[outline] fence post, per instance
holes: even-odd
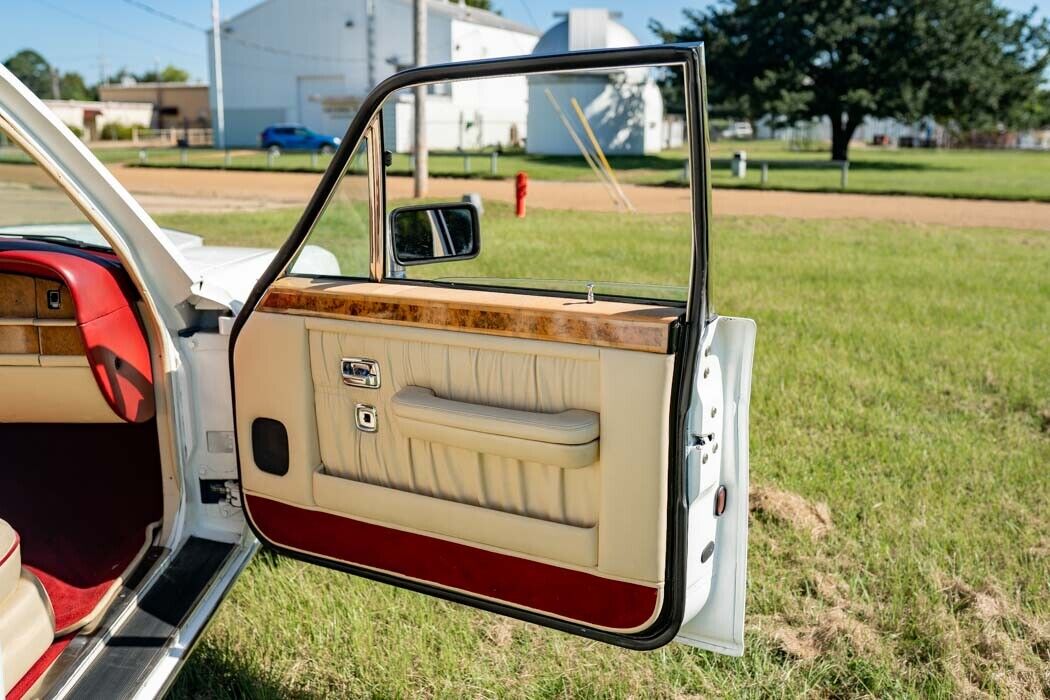
[[[688,159],[684,162],[683,169],[681,175],[683,181],[687,183],[690,181],[690,163]]]
[[[229,168],[232,163],[231,151],[227,148],[224,153],[224,167]]]
[[[465,153],[464,156],[464,172],[468,174],[471,173],[471,160],[470,155]]]
[[[273,165],[274,155],[272,151],[268,150],[266,158],[266,165],[267,169],[272,169]]]
[[[415,169],[415,155],[410,153],[409,158],[409,169],[410,173],[414,173]]]
[[[490,171],[492,176],[498,175],[498,152],[494,151],[491,154]]]
[[[310,163],[311,169],[316,169],[318,164],[318,156],[317,151],[310,151]]]
[[[761,165],[760,183],[762,187],[766,186],[768,182],[768,174],[769,168],[767,162],[763,162]]]
[[[180,163],[185,166],[188,162],[188,148],[180,148]]]
[[[132,127],[132,144],[138,144],[139,140],[139,131],[137,127]]]
[[[841,162],[841,176],[840,181],[841,189],[846,190],[848,183],[848,179],[849,161],[845,160]]]
[[[140,164],[145,164],[148,160],[148,152],[144,149],[140,149],[138,155]]]

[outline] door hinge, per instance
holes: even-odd
[[[231,479],[200,479],[201,503],[206,504],[219,504],[225,507],[240,509],[242,505],[239,481]]]

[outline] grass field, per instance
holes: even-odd
[[[910,194],[944,197],[1050,201],[1050,152],[971,150],[884,149],[855,145],[852,149],[847,191],[855,193]],[[769,162],[768,189],[840,192],[840,170],[829,162],[827,150],[791,151],[782,141],[720,142],[712,144],[713,186],[728,188],[761,188],[760,163]],[[508,178],[523,170],[536,180],[593,181],[596,177],[582,158],[510,154],[499,156],[497,177]],[[684,150],[671,150],[658,155],[609,158],[621,182],[652,185],[683,185]],[[471,154],[468,173],[462,154],[435,153],[430,156],[430,170],[433,176],[491,178],[490,154]],[[319,171],[328,164],[330,156],[286,153],[273,161],[274,170]],[[206,149],[192,149],[186,154],[190,168],[223,168],[224,153]],[[231,169],[267,169],[266,155],[259,151],[234,151],[231,157]],[[174,149],[150,149],[147,164],[153,167],[182,167],[180,152]],[[106,163],[139,163],[139,150],[130,148],[98,149],[97,155]],[[745,179],[732,178],[728,161],[736,150],[748,151],[749,173]],[[393,174],[410,174],[409,156],[397,154],[389,171]]]
[[[258,556],[232,591],[171,694],[176,698],[439,697],[956,697],[963,696],[1038,697],[1050,694],[1050,325],[1050,235],[1036,231],[948,228],[865,221],[803,221],[767,218],[723,218],[715,220],[712,295],[718,311],[755,318],[759,328],[751,417],[752,519],[746,655],[736,660],[678,646],[639,655],[264,554]],[[622,263],[653,279],[672,275],[685,242],[668,236],[687,223],[679,216],[632,217],[573,213],[581,227],[602,230],[610,243],[633,246],[639,226],[663,239],[665,255],[629,258]],[[210,243],[278,245],[288,233],[299,211],[260,214],[159,216],[161,223],[202,233]],[[484,222],[486,241],[564,226],[567,213],[537,210],[518,223],[504,206],[488,204]],[[521,257],[526,272],[558,277],[558,238],[537,238],[537,249]]]

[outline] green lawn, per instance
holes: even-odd
[[[942,197],[1050,201],[1050,152],[969,150],[887,149],[855,145],[852,149],[847,191],[855,193],[910,194]],[[767,189],[841,192],[840,169],[829,161],[827,149],[793,151],[782,141],[720,141],[712,144],[713,185],[725,188],[761,188],[761,162],[769,163]],[[510,178],[521,170],[538,180],[593,181],[597,178],[582,157],[499,155],[496,175],[491,174],[491,153],[473,153],[466,159],[463,154],[433,153],[430,157],[430,174],[443,177]],[[684,186],[685,151],[678,149],[656,155],[610,157],[611,164],[622,182],[651,185]],[[178,149],[149,149],[145,162],[141,163],[138,148],[108,148],[95,151],[104,162],[137,164],[158,167],[226,168],[225,153],[209,149],[189,149],[183,157]],[[229,167],[234,169],[318,172],[328,165],[331,156],[287,152],[269,163],[263,151],[233,151]],[[746,150],[750,161],[746,179],[732,178],[728,162],[736,150]],[[409,156],[396,153],[389,173],[401,175],[411,174]],[[9,151],[0,152],[0,161],[11,156]]]
[[[630,653],[265,554],[257,557],[231,593],[173,690],[173,697],[755,697],[953,697],[984,693],[995,696],[1036,697],[1050,694],[1050,312],[1050,235],[1041,232],[920,226],[870,221],[805,221],[769,218],[720,218],[715,220],[712,295],[718,311],[757,319],[759,330],[751,414],[752,520],[746,656],[736,660],[674,645],[652,653]],[[623,271],[660,279],[674,275],[686,243],[667,235],[688,223],[678,216],[636,218],[613,214],[574,214],[583,226],[597,223],[608,244],[634,247],[639,226],[659,240],[664,255],[624,258]],[[210,243],[278,245],[291,229],[299,211],[159,216],[159,222],[202,233]],[[556,238],[542,238],[521,258],[526,275],[571,276]],[[505,206],[488,204],[483,225],[487,244],[528,233]],[[564,228],[566,212],[535,210],[525,221],[529,231]],[[347,265],[357,253],[347,246],[337,251]]]

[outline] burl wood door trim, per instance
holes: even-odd
[[[332,282],[293,277],[286,277],[275,282],[265,294],[258,308],[262,311],[459,331],[597,346],[665,354],[672,352],[672,330],[685,309],[674,307],[600,301],[591,304],[575,299],[412,285],[364,282]]]

